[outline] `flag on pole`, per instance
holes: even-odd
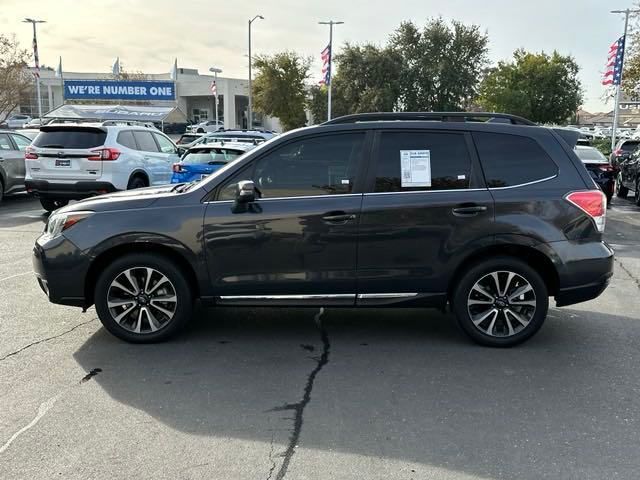
[[[174,64],[172,68],[170,78],[175,81],[177,80],[178,73],[177,58],[174,60]]]
[[[625,36],[623,35],[615,42],[610,46],[607,58],[606,69],[602,80],[602,84],[608,86],[619,86],[621,83],[624,59],[625,41]]]
[[[216,82],[215,80],[211,82],[210,89],[213,95],[217,98],[218,94],[217,91],[217,87]]]
[[[327,44],[327,47],[321,52],[322,66],[322,78],[319,83],[322,85],[329,86],[331,79],[331,46]]]
[[[59,59],[59,63],[57,68],[55,72],[55,77],[60,78],[62,78],[63,74],[62,67],[62,60],[60,56]]]
[[[39,53],[38,55],[38,52],[37,39],[35,31],[35,25],[34,27],[33,48],[34,55],[35,69],[34,73],[33,73],[36,78],[40,78]]]
[[[119,58],[118,56],[115,62],[112,67],[112,74],[117,76],[120,75],[120,63]]]

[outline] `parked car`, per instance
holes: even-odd
[[[599,187],[605,194],[607,198],[607,206],[610,206],[615,189],[616,173],[614,168],[603,154],[595,147],[577,145],[575,148],[576,153],[587,169],[593,179]]]
[[[79,199],[120,190],[127,190],[169,183],[172,175],[172,165],[179,160],[181,151],[166,135],[154,128],[109,122],[102,124],[51,124],[41,127],[40,132],[27,149],[25,157],[27,170],[25,183],[28,191],[39,198],[44,209],[52,211],[65,205],[72,199]]]
[[[213,132],[224,129],[224,124],[222,120],[217,121],[213,120],[207,120],[186,127],[186,132],[191,133],[198,133]]]
[[[164,340],[177,333],[191,319],[194,299],[199,298],[205,305],[238,306],[451,307],[463,331],[480,344],[508,347],[534,336],[546,318],[550,295],[560,307],[596,298],[606,287],[613,272],[613,251],[603,240],[607,201],[573,150],[577,134],[543,127],[512,115],[464,113],[360,114],[337,118],[321,125],[291,131],[261,145],[198,182],[118,193],[82,201],[56,211],[48,220],[44,234],[36,240],[33,259],[37,280],[51,302],[86,308],[93,304],[104,327],[121,339],[140,343]]]
[[[245,143],[226,143],[213,143],[190,148],[179,161],[173,165],[173,175],[171,179],[171,183],[182,183],[201,180],[228,163],[240,157],[241,155],[255,147],[253,144]]]
[[[6,121],[8,128],[15,129],[21,128],[33,119],[29,116],[24,114],[12,114]]]
[[[204,135],[202,134],[189,133],[185,133],[181,135],[181,136],[176,142],[177,145],[185,146],[190,144],[201,138]]]
[[[617,191],[617,196],[621,198],[626,198],[630,190],[634,191],[634,202],[640,207],[640,149],[638,149],[629,156],[624,156],[622,161],[618,164]]]
[[[631,156],[631,155],[640,145],[640,139],[622,139],[618,141],[615,147],[611,153],[609,158],[610,162],[613,166],[617,168],[620,162]]]
[[[31,143],[30,139],[14,131],[0,130],[0,202],[2,202],[3,197],[24,191],[25,167],[24,153],[27,146]]]

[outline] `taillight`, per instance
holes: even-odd
[[[30,146],[27,146],[25,150],[25,160],[34,160],[38,159],[38,155],[35,153],[34,152],[34,148]]]
[[[112,161],[117,160],[120,155],[120,151],[114,148],[101,148],[103,149],[92,150],[93,155],[88,156],[86,160],[95,161]]]
[[[620,149],[615,149],[613,152],[613,153],[615,156],[619,156],[622,155],[623,151],[623,150],[619,148]]]
[[[179,163],[174,163],[173,166],[173,172],[177,173],[181,173],[184,171],[181,164]]]
[[[606,219],[606,196],[599,190],[591,190],[587,191],[578,191],[570,193],[564,197],[565,199],[572,204],[579,208],[593,219],[598,231],[602,233],[604,232]]]
[[[606,172],[614,171],[614,168],[609,164],[604,164],[599,166],[599,169]]]

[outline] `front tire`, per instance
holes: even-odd
[[[54,199],[46,198],[40,198],[40,202],[42,207],[48,212],[52,212],[59,208],[66,206],[70,202],[67,200]]]
[[[452,307],[458,322],[463,331],[476,342],[483,345],[495,347],[510,347],[525,341],[534,335],[544,323],[548,310],[548,290],[540,274],[527,264],[513,257],[500,256],[473,265],[460,279],[452,297]]]
[[[115,336],[125,341],[133,343],[152,343],[166,340],[175,335],[186,325],[192,316],[193,300],[186,275],[178,266],[163,256],[145,253],[126,255],[109,264],[96,283],[94,298],[97,313],[104,327]]]

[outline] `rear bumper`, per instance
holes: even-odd
[[[28,192],[37,197],[74,200],[86,198],[106,193],[111,193],[117,191],[116,187],[112,184],[108,182],[92,181],[68,183],[60,183],[50,182],[46,180],[26,180],[25,185]]]
[[[556,297],[556,305],[559,307],[575,304],[590,300],[598,297],[606,289],[610,282],[612,276],[612,272],[595,282],[588,284],[562,289],[561,288]]]

